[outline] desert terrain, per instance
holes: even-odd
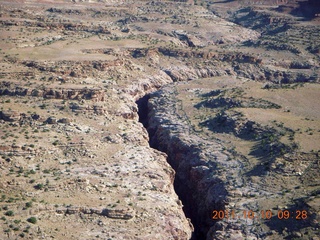
[[[320,180],[320,3],[314,0],[225,1],[215,0],[174,1],[84,0],[1,0],[0,6],[0,239],[189,239],[193,240],[236,239],[319,239]]]

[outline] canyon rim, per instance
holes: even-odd
[[[320,7],[318,2],[309,0],[265,1],[154,1],[98,1],[2,0],[0,4],[0,100],[1,104],[0,115],[0,239],[7,239],[211,239],[319,239],[320,121],[319,61],[320,53]]]

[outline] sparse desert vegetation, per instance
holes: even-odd
[[[264,1],[263,5],[254,1],[81,1],[3,0],[0,5],[0,239],[36,239],[40,238],[73,239],[263,239],[316,239],[319,228],[319,156],[320,152],[319,65],[319,6],[313,1]],[[242,211],[307,211],[307,218],[299,220],[280,221],[275,214],[270,220],[234,219],[212,219],[212,211],[216,210],[233,210],[238,214]]]

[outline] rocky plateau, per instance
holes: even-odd
[[[224,0],[131,1],[127,0],[1,0],[0,6],[0,239],[141,239],[185,240],[292,239],[319,240],[320,186],[320,3],[316,0]]]

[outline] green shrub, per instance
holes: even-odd
[[[40,183],[36,185],[35,184],[35,189],[40,190],[42,190],[44,186],[44,185]]]
[[[38,221],[37,220],[35,217],[31,217],[27,219],[27,221],[33,224],[34,224]]]
[[[16,220],[18,219],[14,220],[15,225],[16,224],[18,224],[22,221],[20,220]]]
[[[6,214],[4,215],[9,216],[13,216],[14,214],[15,213],[11,210],[8,211],[4,213]]]
[[[26,208],[28,208],[32,207],[32,202],[27,202],[26,204]]]

